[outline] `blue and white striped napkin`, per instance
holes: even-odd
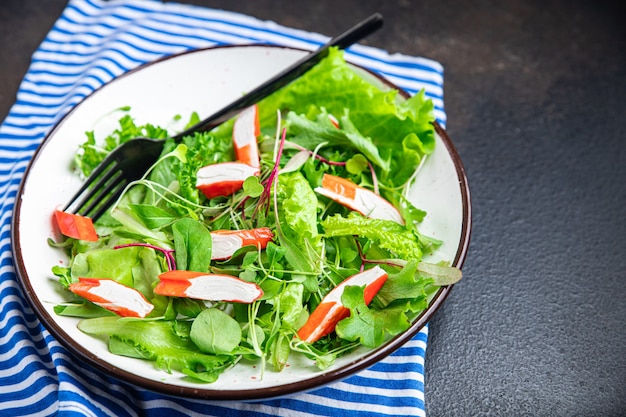
[[[26,415],[135,416],[142,415],[283,416],[424,416],[424,362],[427,339],[427,327],[397,351],[379,363],[345,380],[311,392],[259,403],[215,402],[176,398],[133,387],[78,363],[41,325],[20,292],[11,255],[10,238],[11,218],[19,183],[32,155],[47,133],[61,117],[95,89],[133,68],[161,57],[191,49],[226,44],[266,43],[313,49],[326,41],[328,36],[296,30],[236,13],[152,0],[72,0],[33,56],[31,65],[19,89],[16,101],[0,128],[0,363],[0,409],[3,415],[19,416]],[[380,73],[412,94],[423,88],[435,104],[437,118],[444,124],[442,66],[432,60],[388,53],[377,48],[355,45],[347,50],[346,58]]]

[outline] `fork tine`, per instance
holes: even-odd
[[[116,174],[120,174],[120,172],[117,168],[118,162],[114,161],[107,166],[102,168],[109,168],[109,170],[97,177],[105,169],[99,169],[99,172],[94,176],[93,174],[89,176],[83,185],[74,196],[70,202],[65,208],[64,211],[71,209],[71,212],[77,214],[81,211],[85,211],[83,209],[86,204],[97,195],[101,193],[103,188]]]
[[[108,199],[97,207],[97,211],[90,216],[94,222],[98,220],[117,200],[123,192],[128,182],[120,182],[119,186],[110,194]]]
[[[118,163],[114,158],[108,158],[113,154],[111,154],[106,158],[95,168],[76,193],[71,198],[68,203],[63,209],[63,211],[68,211],[73,205],[76,208],[71,212],[77,213],[78,209],[88,201],[106,181],[116,170],[115,169]],[[91,192],[81,198],[81,195],[89,188],[91,188]],[[107,173],[100,178],[101,174],[108,169],[109,169]]]
[[[84,205],[76,213],[87,217],[94,209],[98,208],[102,205],[110,206],[115,200],[112,196],[112,194],[117,193],[120,188],[124,188],[127,183],[126,179],[121,171],[115,171],[112,176],[107,173],[108,178],[106,182],[102,184],[96,184],[93,191],[90,199],[86,200]],[[95,221],[95,217],[91,216],[90,217]]]

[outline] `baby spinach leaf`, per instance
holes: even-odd
[[[206,227],[198,221],[188,218],[181,218],[173,224],[172,229],[174,240],[175,255],[178,269],[202,272],[207,272],[211,261],[212,241],[210,233]]]
[[[242,334],[241,328],[238,322],[231,316],[216,308],[210,308],[201,312],[194,321],[191,327],[190,338],[201,351],[206,353],[223,354],[232,352],[241,342]]]

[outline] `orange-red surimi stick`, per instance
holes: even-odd
[[[262,289],[254,283],[245,281],[233,276],[222,274],[215,274],[182,270],[172,270],[159,275],[159,284],[155,287],[154,292],[163,296],[183,297],[214,301],[221,301],[245,303],[251,303],[260,298],[263,294]]]
[[[322,300],[322,301],[311,314],[304,326],[299,329],[297,335],[305,342],[313,343],[334,330],[337,323],[350,315],[350,310],[342,305],[341,299],[344,290],[346,286],[361,286],[365,285],[364,294],[364,300],[366,304],[369,304],[373,298],[383,286],[387,279],[388,275],[381,267],[377,266],[373,268],[349,277],[328,293]]]
[[[254,105],[245,109],[239,114],[234,123],[233,130],[233,141],[236,157],[240,161],[256,168],[260,168],[260,159],[257,139],[260,134],[260,128],[258,112],[258,106]]]
[[[339,128],[339,121],[331,114],[328,115],[328,116],[331,123],[335,128]]]
[[[196,187],[204,193],[207,198],[214,198],[220,196],[229,196],[242,188],[244,182],[248,177],[260,175],[260,169],[241,162],[226,162],[222,163],[212,164],[199,169],[197,175]]]
[[[404,224],[404,220],[397,209],[393,205],[383,198],[375,193],[365,188],[359,186],[344,178],[328,174],[324,174],[322,180],[322,186],[314,188],[316,192],[329,198],[337,202],[370,218],[395,221],[400,224]]]
[[[255,246],[261,249],[265,249],[267,245],[274,237],[272,231],[266,227],[243,230],[220,230],[211,232],[212,240],[212,251],[211,260],[222,260],[230,258],[238,249],[247,246]]]
[[[69,289],[74,293],[104,308],[124,317],[131,317],[144,318],[155,308],[152,304],[146,300],[142,293],[133,288],[124,285],[114,280],[105,278],[88,278],[80,277],[79,282],[70,284]]]
[[[57,224],[61,233],[66,236],[72,238],[89,241],[97,241],[98,237],[91,218],[75,214],[68,213],[60,210],[56,210],[54,215]]]

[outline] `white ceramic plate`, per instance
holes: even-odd
[[[112,131],[120,115],[102,116],[121,106],[132,106],[131,114],[140,123],[148,122],[173,127],[173,116],[180,114],[185,121],[194,110],[202,117],[210,114],[294,62],[304,55],[304,51],[278,47],[256,46],[234,46],[213,48],[186,53],[158,61],[131,72],[102,87],[76,106],[51,132],[38,150],[24,177],[16,204],[13,222],[13,248],[19,280],[27,297],[44,326],[73,354],[99,369],[118,378],[149,389],[174,395],[210,399],[229,399],[250,400],[274,397],[311,389],[348,376],[371,365],[393,352],[420,330],[447,296],[451,287],[443,287],[432,300],[428,309],[419,317],[408,331],[375,350],[362,349],[337,360],[336,364],[324,372],[319,371],[310,360],[293,355],[289,365],[283,372],[266,371],[261,379],[258,367],[239,365],[225,373],[213,384],[194,383],[178,373],[169,374],[155,367],[153,363],[111,354],[102,340],[87,335],[76,329],[77,319],[59,316],[53,312],[53,306],[68,299],[51,272],[51,266],[68,262],[63,253],[48,246],[47,238],[59,239],[53,233],[52,214],[55,209],[63,206],[80,186],[80,180],[69,170],[73,155],[85,138],[84,132],[92,129],[103,134]],[[438,125],[437,148],[421,169],[410,195],[413,204],[429,212],[420,230],[445,242],[430,260],[447,260],[460,267],[463,263],[469,242],[471,217],[468,185],[460,159],[445,132]]]

